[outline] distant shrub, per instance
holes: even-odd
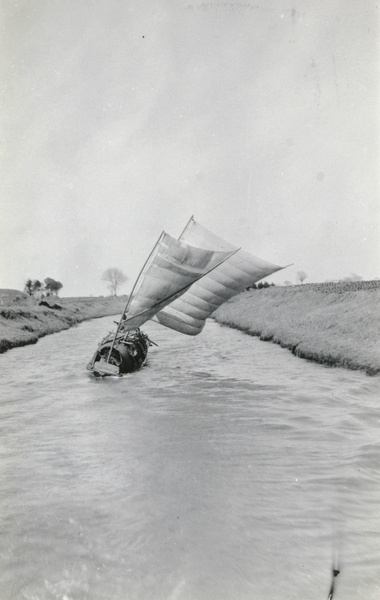
[[[264,282],[260,282],[260,283],[256,285],[255,283],[250,286],[246,288],[246,292],[247,291],[254,289],[261,289],[271,287],[276,285],[272,282],[273,283]]]

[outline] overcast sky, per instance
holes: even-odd
[[[343,278],[354,273],[368,280],[380,276],[379,232],[379,96],[378,11],[374,0],[257,0],[235,3],[164,0],[1,0],[1,163],[0,288],[23,289],[26,279],[51,277],[63,283],[62,296],[108,294],[101,276],[107,267],[119,267],[131,280],[122,290],[127,292],[162,229],[177,238],[190,216],[229,241],[268,261],[295,265],[269,279],[279,283],[295,279],[298,269],[307,272],[307,282]]]

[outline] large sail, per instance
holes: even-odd
[[[233,249],[222,250],[194,247],[183,240],[178,240],[163,232],[143,268],[135,284],[126,307],[121,324],[123,331],[135,329],[151,318],[159,311],[185,293],[195,282],[214,269],[231,256],[237,250]]]
[[[189,335],[196,335],[202,331],[206,320],[219,306],[257,281],[283,268],[283,267],[270,263],[237,248],[211,232],[191,218],[179,239],[188,244],[211,251],[235,252],[231,257],[196,282],[182,295],[167,306],[156,315],[156,319],[164,326]]]

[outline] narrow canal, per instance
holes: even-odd
[[[84,369],[101,337],[112,328],[112,318],[103,318],[40,340],[37,345],[12,350],[0,356],[0,587],[2,600],[322,600],[327,598],[334,564],[339,570],[334,598],[376,600],[380,597],[380,379],[356,372],[313,364],[295,357],[290,352],[210,321],[201,335],[193,339],[149,323],[144,329],[159,346],[151,348],[148,365],[139,372],[122,378],[96,379]]]

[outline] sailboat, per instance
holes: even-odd
[[[191,217],[178,239],[172,237],[164,231],[160,236],[144,265],[133,287],[115,332],[107,334],[100,343],[92,359],[87,366],[88,370],[99,376],[114,375],[118,376],[135,371],[145,364],[149,348],[153,343],[140,327],[149,320],[153,320],[168,328],[189,335],[198,335],[202,330],[208,317],[222,304],[251,285],[275,272],[284,268],[261,259],[231,244],[207,229]]]

